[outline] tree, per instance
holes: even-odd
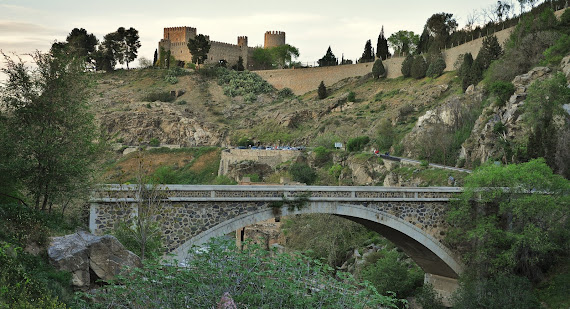
[[[366,45],[365,43],[364,51],[361,58],[359,62],[362,63],[370,62],[374,61],[374,54],[372,49],[371,40],[367,40]]]
[[[270,50],[274,60],[279,68],[284,68],[291,63],[292,57],[295,58],[299,57],[299,50],[295,47],[288,44],[283,44],[285,45],[281,45],[273,47]]]
[[[471,54],[472,53],[467,53],[463,55],[463,61],[458,71],[458,75],[462,82],[462,88],[464,92],[471,83],[470,76],[471,68],[473,64],[473,58]]]
[[[426,72],[426,75],[434,78],[439,76],[442,75],[446,67],[446,64],[442,54],[438,54],[438,55],[433,57],[430,61],[428,68]]]
[[[378,37],[376,52],[377,59],[378,58],[385,60],[391,55],[388,49],[388,42],[386,38],[385,38],[383,26],[382,25],[381,31]]]
[[[321,81],[321,82],[318,87],[318,97],[319,99],[323,99],[327,97],[327,90],[325,84],[324,86],[324,81]]]
[[[394,54],[397,55],[403,56],[415,53],[417,47],[419,43],[419,36],[415,35],[413,31],[401,30],[392,34],[388,39],[388,41],[394,50]]]
[[[458,25],[456,21],[451,13],[443,13],[437,13],[432,15],[426,22],[425,28],[430,36],[434,38],[433,46],[431,43],[428,49],[433,48],[439,50],[446,47],[445,46],[451,33],[456,29]]]
[[[124,58],[123,54],[124,54],[123,46],[121,42],[122,40],[121,34],[117,32],[113,32],[105,35],[103,42],[99,46],[95,56],[97,70],[104,70],[110,72],[114,70],[116,64],[119,60]]]
[[[447,239],[452,247],[459,248],[466,260],[467,269],[478,278],[490,278],[500,274],[523,276],[534,282],[540,280],[556,258],[563,255],[570,244],[570,219],[567,215],[570,210],[570,182],[559,175],[555,175],[542,158],[520,164],[502,165],[490,164],[473,172],[465,181],[464,190],[457,200],[453,202],[447,216],[450,226]]]
[[[484,69],[488,69],[492,61],[499,59],[503,52],[501,47],[496,36],[492,35],[484,38],[481,47],[477,56],[477,58]]]
[[[302,183],[309,185],[313,184],[317,177],[315,170],[305,163],[294,163],[289,167],[289,172],[291,175],[293,180]]]
[[[411,70],[413,62],[414,57],[410,54],[408,54],[402,63],[401,71],[403,76],[406,77],[410,77],[411,75]]]
[[[385,77],[386,73],[386,70],[382,62],[381,57],[374,62],[373,68],[372,66],[372,71],[374,78],[376,78]]]
[[[67,49],[67,52],[78,57],[83,58],[86,62],[91,63],[98,42],[96,37],[92,34],[88,34],[86,30],[82,28],[75,28],[67,35],[66,42],[59,46]],[[54,46],[58,46],[58,43],[54,43]]]
[[[423,78],[426,76],[427,67],[427,63],[422,55],[418,55],[414,56],[412,64],[410,74],[411,72],[411,77],[418,79]]]
[[[12,157],[0,166],[1,172],[14,175],[16,182],[20,184],[22,194],[33,203],[36,209],[51,210],[52,205],[57,204],[62,205],[62,209],[74,199],[87,194],[94,168],[93,164],[97,154],[98,146],[95,142],[98,138],[93,116],[89,111],[87,101],[89,90],[84,61],[68,56],[63,53],[47,54],[37,52],[32,55],[35,67],[27,67],[22,61],[16,62],[4,55],[6,66],[2,70],[8,77],[0,92],[2,109],[7,112],[2,120],[7,130],[0,140],[7,140],[11,148]]]
[[[133,61],[137,58],[138,50],[141,46],[137,29],[132,28],[122,31],[122,37],[123,51],[124,49],[123,55],[123,59],[121,63],[125,62],[127,66],[127,69],[129,69],[129,62]]]
[[[207,58],[211,45],[209,41],[203,34],[199,34],[193,39],[189,39],[187,46],[192,56],[192,63],[200,65],[204,63]]]
[[[158,58],[158,51],[159,50],[155,49],[153,60],[153,64],[151,65],[156,66],[157,66]]]
[[[320,60],[319,58],[318,63],[320,67],[327,66],[331,66],[338,65],[338,61],[334,54],[333,54],[330,45],[327,50],[325,55]]]
[[[252,57],[254,61],[256,66],[259,66],[264,69],[269,69],[273,67],[273,57],[269,49],[261,48],[263,47],[255,47],[252,53]]]
[[[236,66],[236,70],[239,71],[244,71],[245,67],[244,69],[243,59],[242,56],[239,56]]]

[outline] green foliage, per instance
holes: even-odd
[[[570,35],[565,34],[557,40],[556,43],[544,51],[544,59],[543,63],[546,64],[557,65],[561,62],[562,58],[570,53]]]
[[[175,153],[179,151],[187,152],[193,156],[192,160],[182,167],[170,166],[167,165],[158,167],[150,177],[154,183],[165,184],[211,184],[216,180],[217,172],[219,167],[220,149],[213,147],[201,147],[189,149],[170,149],[164,147],[147,150],[148,153]],[[210,160],[206,161],[201,157],[204,156]],[[198,161],[201,164],[197,165]]]
[[[419,36],[412,31],[401,30],[397,32],[392,34],[388,39],[388,41],[394,50],[394,55],[406,55],[408,56],[414,54],[419,43]]]
[[[356,100],[356,95],[354,91],[350,91],[348,94],[347,99],[348,102],[355,102]]]
[[[237,146],[246,147],[253,146],[254,144],[252,140],[250,138],[246,137],[242,137],[238,140],[237,145]]]
[[[259,175],[254,173],[255,174],[245,174],[244,177],[249,177],[251,182],[261,182],[261,179]]]
[[[427,63],[422,55],[416,55],[413,60],[410,73],[413,78],[417,79],[424,78],[426,75],[427,67]]]
[[[207,59],[207,55],[211,47],[211,44],[207,38],[202,34],[197,34],[194,39],[189,39],[187,46],[192,56],[192,63],[200,65]]]
[[[444,71],[446,67],[446,64],[444,59],[442,55],[440,53],[440,55],[436,57],[430,61],[427,71],[426,70],[426,75],[430,77],[438,77],[443,74]]]
[[[496,36],[492,35],[484,38],[481,47],[477,56],[477,59],[480,63],[483,69],[487,69],[490,65],[492,61],[498,60],[503,53],[503,51],[501,47]]]
[[[106,287],[106,293],[97,293],[90,296],[99,303],[89,303],[92,308],[108,308],[112,306],[147,307],[151,304],[156,304],[161,308],[215,308],[226,291],[236,304],[250,308],[369,308],[376,307],[397,308],[398,301],[392,297],[379,295],[373,288],[366,284],[358,285],[351,275],[338,272],[339,281],[331,276],[332,269],[318,261],[299,255],[293,256],[286,254],[271,254],[250,243],[241,250],[237,249],[233,240],[215,239],[208,243],[208,250],[197,250],[189,252],[185,268],[168,267],[153,263],[147,263],[143,269],[134,270],[127,276],[118,278],[115,283]]]
[[[263,69],[282,68],[286,67],[291,66],[292,62],[292,58],[296,58],[299,57],[299,50],[295,47],[288,44],[283,44],[285,45],[281,45],[269,48],[257,47],[253,48],[252,57],[254,61],[256,67],[259,67]],[[238,71],[240,71],[238,67]]]
[[[421,305],[423,309],[443,309],[447,308],[443,305],[442,297],[438,295],[438,293],[434,289],[432,285],[427,283],[417,290],[416,296],[416,301]]]
[[[327,50],[325,55],[322,58],[318,60],[318,63],[320,67],[327,66],[333,66],[338,65],[338,61],[334,54],[333,54],[330,45]]]
[[[531,284],[526,278],[509,275],[500,275],[491,279],[467,279],[460,283],[460,287],[452,297],[453,308],[463,309],[494,308],[510,308],[514,309],[523,308],[539,308],[541,307],[537,299],[532,290]]]
[[[382,101],[382,100],[391,98],[395,96],[400,93],[400,89],[396,89],[386,92],[381,91],[375,94],[374,99],[375,102]]]
[[[62,54],[42,54],[37,52],[32,55],[35,66],[29,66],[21,62],[15,62],[4,54],[4,58],[6,66],[0,70],[7,75],[7,80],[0,90],[0,107],[10,113],[5,113],[0,119],[0,130],[4,133],[0,137],[0,157],[3,161],[0,165],[0,174],[9,175],[14,186],[22,189],[23,195],[38,209],[46,210],[54,205],[68,203],[74,199],[87,195],[95,167],[94,163],[103,143],[95,143],[99,138],[93,116],[87,103],[90,90],[83,60],[72,59]],[[3,184],[0,189],[5,189]]]
[[[257,95],[269,93],[273,93],[276,89],[264,80],[258,75],[249,71],[235,71],[222,68],[218,68],[218,84],[224,89],[224,94],[231,97],[240,96],[244,96],[244,100],[248,102],[253,102]]]
[[[318,98],[322,100],[323,99],[327,97],[327,91],[326,86],[325,86],[323,81],[322,80],[318,87]]]
[[[367,41],[365,44],[364,50],[362,56],[359,60],[359,63],[363,63],[370,62],[374,61],[374,54],[372,50],[372,47],[371,40],[367,40]]]
[[[298,182],[307,184],[308,185],[312,184],[316,181],[317,175],[315,171],[308,165],[304,163],[293,163],[289,168],[289,172],[291,175],[293,180]]]
[[[152,138],[149,142],[149,146],[154,147],[159,147],[161,143],[159,142],[161,141],[156,138]]]
[[[375,142],[376,145],[379,150],[389,150],[392,145],[394,141],[395,135],[391,122],[387,119],[383,119],[380,123],[377,132]]]
[[[329,149],[323,146],[318,146],[313,149],[314,154],[315,153],[314,163],[318,166],[323,166],[332,161],[332,151]]]
[[[175,84],[178,83],[178,79],[177,77],[186,75],[189,73],[188,72],[181,68],[177,66],[174,67],[169,69],[166,75],[165,76],[165,81],[171,84]]]
[[[555,268],[550,272],[549,280],[542,282],[537,288],[537,294],[541,302],[545,304],[549,308],[567,308],[570,304],[570,298],[567,297],[570,295],[570,273],[568,270],[569,263],[567,258],[560,266]]]
[[[565,164],[570,158],[568,147],[561,143],[564,139],[564,135],[557,136],[559,133],[554,119],[557,117],[566,117],[566,113],[562,106],[570,101],[570,88],[567,87],[567,82],[565,77],[561,72],[551,78],[543,81],[537,81],[529,87],[527,96],[524,107],[525,125],[530,131],[529,139],[527,148],[529,158],[544,157],[548,165],[557,172],[570,178],[570,169]]]
[[[114,229],[112,233],[126,248],[142,258],[159,259],[163,253],[163,247],[160,239],[161,231],[161,227],[159,223],[154,221],[144,222],[144,224],[137,224],[135,219],[135,222],[120,222]],[[144,248],[141,239],[143,233],[149,236],[144,242]]]
[[[317,147],[323,147],[327,149],[334,149],[335,145],[335,143],[340,142],[341,142],[341,138],[336,135],[332,133],[325,133],[321,135],[320,135],[314,139],[313,138],[312,146]]]
[[[281,98],[287,98],[295,96],[294,92],[290,88],[286,87],[278,91],[278,96]]]
[[[330,167],[328,171],[329,175],[333,176],[336,180],[337,179],[339,178],[341,173],[343,169],[343,167],[339,164],[334,164],[334,165]]]
[[[509,82],[500,81],[496,81],[488,86],[489,92],[497,97],[495,102],[496,106],[504,106],[509,99],[511,95],[515,92],[515,88],[513,84]]]
[[[376,78],[385,77],[386,73],[386,70],[383,64],[381,59],[377,59],[374,63],[373,67],[372,68],[372,73],[375,79]]]
[[[402,63],[401,72],[404,77],[411,77],[411,71],[414,58],[411,54],[408,54]]]
[[[450,245],[461,248],[469,269],[483,277],[488,277],[499,274],[514,274],[526,277],[531,280],[539,280],[558,256],[565,252],[570,240],[570,220],[565,214],[569,212],[570,198],[570,182],[558,175],[554,175],[542,158],[524,164],[501,166],[492,164],[478,169],[465,180],[464,191],[458,200],[452,202],[448,215],[450,225],[447,240]]]
[[[153,102],[157,101],[164,102],[172,102],[176,99],[174,95],[173,97],[170,91],[158,91],[156,92],[152,92],[147,94],[141,98],[142,101],[149,102]]]
[[[346,146],[347,151],[351,152],[362,151],[365,146],[370,142],[370,138],[367,136],[360,136],[358,137],[349,139]]]
[[[405,298],[412,295],[414,290],[422,285],[424,277],[424,273],[417,265],[407,263],[403,261],[404,255],[395,250],[383,251],[383,256],[370,265],[366,266],[360,273],[360,277],[364,280],[370,281],[379,293],[384,294],[390,292],[394,292],[397,298]]]
[[[236,181],[224,175],[220,175],[222,176],[217,176],[212,183],[214,185],[236,185],[237,183]]]

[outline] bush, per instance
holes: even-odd
[[[302,183],[309,185],[314,183],[317,177],[316,173],[311,167],[304,163],[295,163],[290,166],[289,171],[291,175],[293,180]]]
[[[238,140],[237,144],[238,146],[245,147],[253,146],[254,144],[252,140],[246,137],[242,137]]]
[[[314,162],[315,160],[315,165],[320,166],[322,166],[326,164],[331,161],[331,150],[330,150],[323,146],[319,146],[315,148],[314,149],[315,157]]]
[[[278,96],[281,98],[286,98],[291,97],[295,95],[291,88],[285,87],[278,92]]]
[[[356,96],[355,93],[356,92],[350,91],[348,95],[347,100],[349,102],[355,102],[356,98],[354,97]]]
[[[358,136],[360,137],[353,138],[348,141],[346,147],[349,152],[362,151],[365,146],[369,143],[370,139],[368,136]]]
[[[160,145],[160,140],[159,140],[156,138],[152,138],[149,142],[149,146],[154,147],[159,147]]]
[[[441,55],[437,57],[432,61],[430,63],[427,70],[426,75],[434,78],[439,76],[442,75],[446,67],[446,64],[444,59]]]
[[[401,71],[403,76],[406,77],[411,77],[411,70],[414,58],[411,54],[407,55],[405,59],[402,63]]]
[[[320,261],[316,261],[301,255],[272,254],[253,244],[248,244],[242,249],[236,248],[235,241],[222,238],[210,240],[205,250],[191,250],[186,261],[187,267],[183,268],[166,266],[155,263],[146,263],[145,268],[132,270],[128,276],[119,276],[117,281],[105,287],[105,293],[95,293],[88,295],[95,308],[162,308],[166,309],[181,308],[215,308],[225,293],[242,308],[396,308],[399,303],[394,297],[382,295],[367,285],[359,285],[350,274],[337,272],[338,279],[330,275],[333,269]],[[84,304],[77,307],[86,307],[91,304]]]
[[[418,79],[424,78],[426,75],[427,68],[427,64],[424,58],[420,55],[416,55],[413,60],[411,68],[411,77]]]
[[[254,97],[257,97],[257,95],[274,92],[275,88],[258,75],[248,71],[239,71],[229,70],[222,67],[215,69],[218,74],[218,84],[224,89],[224,94],[231,97],[240,96],[244,96],[248,95],[249,100],[245,101],[252,102],[256,100],[250,100]]]
[[[372,68],[372,73],[375,79],[376,78],[385,77],[386,73],[386,70],[383,64],[381,59],[377,59],[374,63],[373,67]]]
[[[175,100],[175,96],[172,96],[170,91],[163,91],[159,92],[152,92],[148,94],[142,98],[142,101],[147,102],[153,102],[157,101],[166,102],[172,102]]]
[[[416,301],[421,305],[423,309],[443,309],[447,308],[443,305],[443,299],[437,293],[434,289],[432,285],[427,283],[420,288],[416,294]]]
[[[513,84],[509,82],[501,81],[496,81],[491,84],[490,84],[488,88],[490,92],[491,93],[496,96],[496,99],[495,104],[498,106],[504,106],[509,99],[511,95],[515,92],[515,88]]]
[[[570,53],[570,35],[564,35],[559,39],[558,39],[556,43],[547,49],[544,53],[545,61],[544,59],[545,64],[557,65],[561,62],[562,58]],[[570,12],[568,9],[567,12]]]
[[[327,91],[326,86],[325,86],[323,81],[322,80],[318,87],[318,98],[322,100],[323,99],[327,97]]]

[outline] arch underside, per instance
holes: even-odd
[[[300,210],[290,211],[285,207],[281,209],[281,216],[288,216],[298,214],[323,213],[336,215],[361,224],[387,238],[412,258],[425,272],[449,278],[457,278],[462,271],[462,265],[456,260],[451,252],[436,239],[419,228],[406,221],[381,211],[363,206],[333,202],[311,202]],[[258,211],[242,215],[221,223],[199,234],[171,252],[177,260],[182,261],[186,258],[186,254],[192,246],[205,244],[210,238],[225,235],[246,226],[276,217],[273,210],[268,208]]]

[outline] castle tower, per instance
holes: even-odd
[[[190,38],[194,38],[197,34],[196,28],[189,27],[183,26],[185,27],[174,27],[164,28],[164,35],[163,40],[169,40],[173,43],[187,43]]]
[[[266,31],[265,34],[264,44],[264,48],[269,48],[278,46],[286,44],[285,43],[285,32],[279,31]]]
[[[248,45],[248,37],[246,36],[238,36],[237,45],[241,47],[247,47]]]

